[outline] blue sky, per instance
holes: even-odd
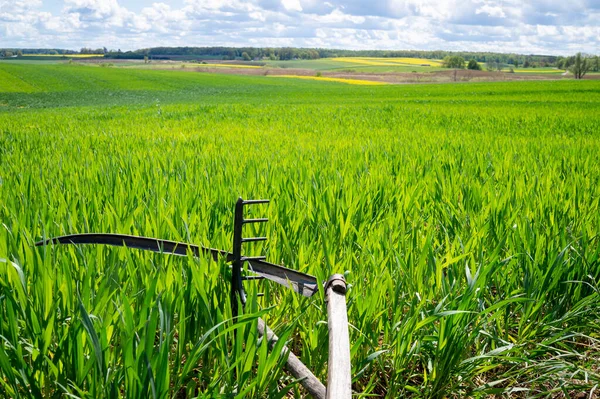
[[[82,47],[103,47],[126,50],[157,46],[281,46],[362,49],[399,49],[489,51],[566,55],[580,51],[600,55],[600,0],[385,0],[179,0],[167,1],[117,0],[0,0],[0,47],[14,47],[33,48],[44,47],[78,49]]]

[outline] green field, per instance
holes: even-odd
[[[322,292],[309,300],[266,281],[246,283],[252,299],[233,339],[226,264],[111,247],[33,247],[38,239],[70,233],[109,232],[160,237],[231,250],[233,207],[236,198],[271,198],[271,205],[254,215],[271,218],[259,231],[269,237],[268,243],[252,246],[254,254],[325,279],[333,273],[346,273],[354,390],[358,397],[458,398],[463,397],[571,397],[583,391],[590,398],[600,382],[600,81],[564,81],[413,85],[359,86],[309,80],[83,66],[0,63],[0,397],[249,397],[303,397],[305,391],[282,370],[283,359],[256,340],[255,318],[262,316],[323,382],[327,374],[327,317]]]
[[[515,73],[532,74],[554,74],[561,75],[566,72],[565,71],[565,70],[553,68],[515,68],[514,71]]]
[[[278,61],[267,61],[269,60],[262,61],[267,67],[282,68],[289,68],[310,69],[322,71],[331,70],[348,67],[348,63],[343,62],[330,58],[323,58],[325,59],[309,60],[300,60]]]

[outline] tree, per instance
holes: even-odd
[[[13,57],[13,55],[14,55],[12,51],[8,50],[6,50],[5,53],[5,57],[10,58],[8,57]]]
[[[565,58],[563,63],[563,67],[562,69],[568,70],[574,64],[575,60],[575,56],[571,56],[566,58]]]
[[[574,62],[570,70],[574,75],[575,79],[582,79],[589,70],[591,65],[591,63],[584,57],[579,52],[575,57]]]
[[[465,67],[465,61],[463,57],[459,56],[446,56],[443,60],[443,67],[447,68],[464,69]]]
[[[530,63],[528,59],[526,60],[525,61],[523,65],[523,68],[528,68],[530,67]]]
[[[17,56],[20,57],[24,56],[23,55],[22,51],[20,50],[17,51]]]
[[[243,52],[242,55],[242,59],[245,61],[251,61],[251,57],[250,56],[247,52]]]
[[[514,61],[514,67],[515,69],[519,67],[519,61],[520,60],[516,59]]]
[[[595,56],[592,70],[595,72],[600,72],[600,56]]]
[[[471,59],[468,64],[467,68],[470,70],[480,70],[482,69],[480,65],[475,59]]]

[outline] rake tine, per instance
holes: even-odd
[[[265,279],[265,277],[260,275],[256,276],[246,276],[242,277],[242,280],[250,281],[257,280],[261,280]]]
[[[241,261],[262,261],[266,260],[266,256],[250,256],[248,257],[243,257],[242,256]]]
[[[243,200],[242,203],[244,205],[261,204],[270,203],[270,200],[266,199],[261,199],[257,200]]]
[[[252,237],[250,238],[242,238],[242,243],[248,242],[252,242],[267,241],[267,237]]]
[[[269,219],[267,218],[257,218],[255,219],[245,219],[241,222],[244,224],[257,223],[263,223],[268,222]]]

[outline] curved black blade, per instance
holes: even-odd
[[[99,233],[91,233],[87,234],[78,234],[62,236],[40,241],[34,244],[38,246],[53,244],[98,244],[127,247],[182,256],[187,256],[189,250],[195,257],[199,257],[201,253],[209,255],[216,261],[221,257],[225,257],[227,262],[232,261],[233,254],[224,250],[214,249],[186,243],[146,237],[119,234]],[[248,260],[250,271],[272,281],[292,289],[303,296],[310,297],[318,291],[317,281],[314,276],[303,273],[261,260]]]
[[[316,277],[279,265],[260,260],[249,260],[249,269],[255,273],[261,275],[270,280],[292,289],[298,293],[306,297],[310,297],[318,291],[318,283]]]
[[[164,253],[186,256],[190,250],[194,256],[198,257],[201,253],[210,254],[216,262],[220,257],[226,257],[229,262],[232,254],[226,251],[204,247],[186,243],[146,237],[118,234],[96,233],[91,233],[87,234],[78,234],[62,236],[40,241],[34,244],[37,246],[52,244],[99,244],[115,246],[121,246],[151,251],[159,253]]]

